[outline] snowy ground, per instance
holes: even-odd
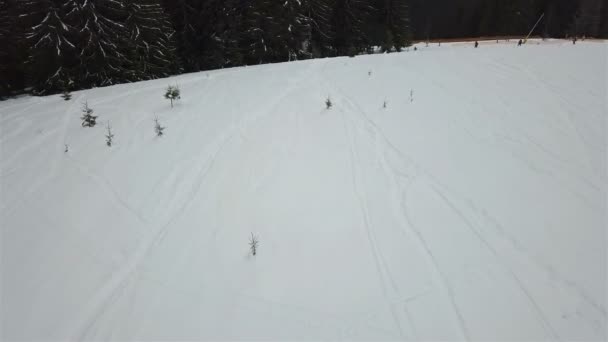
[[[69,103],[57,96],[20,98],[0,103],[1,184],[1,340],[198,340],[270,339],[463,340],[605,340],[607,336],[607,98],[608,44],[596,42],[573,44],[554,41],[522,47],[485,42],[476,50],[471,43],[424,47],[406,53],[317,60],[206,72],[161,80],[76,92]],[[96,128],[81,128],[79,107],[86,100],[100,118]],[[183,99],[173,108],[161,96],[168,83],[180,85]],[[260,237],[259,255],[248,255],[248,237],[253,232]],[[116,137],[114,147],[105,147],[104,126],[109,119]],[[154,116],[167,126],[165,137],[154,137]],[[329,94],[334,107],[326,111],[324,101]]]

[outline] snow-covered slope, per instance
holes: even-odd
[[[3,340],[105,339],[109,340],[302,339],[598,340],[607,338],[607,59],[607,44],[594,42],[571,44],[554,41],[517,48],[514,44],[484,43],[476,50],[471,43],[436,46],[403,53],[317,60],[198,73],[162,80],[76,92],[69,103],[57,96],[21,98],[0,103],[1,184],[1,336]],[[85,100],[100,118],[97,128],[81,128],[80,107]],[[183,97],[174,108],[161,96],[168,83],[180,85]],[[261,240],[257,257],[249,255],[248,238],[252,232]],[[114,147],[105,146],[105,124],[109,119],[115,135]],[[154,117],[167,127],[162,138],[154,135]],[[334,106],[325,110],[327,95]]]

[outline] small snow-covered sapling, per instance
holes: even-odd
[[[383,103],[383,108],[386,109],[387,107],[387,103],[386,99]]]
[[[173,107],[173,102],[179,99],[181,99],[180,90],[178,86],[168,86],[165,93],[165,98],[170,100],[171,104],[172,109]]]
[[[158,137],[163,136],[165,127],[161,126],[161,125],[159,122],[158,118],[155,118],[155,129],[154,127],[155,132]]]
[[[108,147],[110,147],[112,146],[114,134],[112,133],[110,123],[108,122],[107,126],[106,143]]]
[[[412,103],[414,99],[414,93],[413,89],[411,89],[410,94],[410,103]]]
[[[69,147],[66,143],[65,145],[64,143],[65,147],[64,153],[68,153],[69,149]]]
[[[88,102],[83,103],[83,110],[82,108],[83,115],[81,118],[83,122],[82,123],[82,127],[93,127],[97,124],[96,123],[97,116],[93,115],[94,111],[90,108],[88,106]]]
[[[256,256],[257,252],[257,249],[259,244],[259,240],[257,236],[252,233],[250,238],[249,241],[250,250],[253,256]]]
[[[61,97],[66,101],[69,101],[72,97],[71,93],[67,90],[66,90],[62,93]]]

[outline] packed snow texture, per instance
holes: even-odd
[[[0,102],[1,184],[1,340],[233,340],[237,339],[460,340],[605,340],[607,336],[607,46],[604,42],[535,41],[517,49],[514,43],[446,44],[401,53],[315,60],[204,72],[165,79],[75,92],[70,102],[57,96],[21,98]],[[81,128],[81,105],[86,101],[99,117],[97,127]],[[182,95],[173,108],[163,95],[167,85],[179,85]],[[252,233],[260,239],[256,257],[250,254],[249,241]],[[108,120],[114,136],[111,148],[105,142]],[[160,137],[155,134],[155,117],[166,128]],[[330,96],[333,106],[327,110],[324,102]]]

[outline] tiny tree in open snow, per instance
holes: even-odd
[[[165,98],[170,100],[171,104],[172,109],[173,107],[173,102],[181,98],[180,93],[179,87],[177,86],[168,86],[165,93]]]
[[[83,122],[82,123],[82,127],[93,127],[97,124],[96,123],[97,116],[93,115],[94,112],[93,109],[89,108],[87,102],[85,102],[82,109],[83,115],[81,118]]]
[[[163,136],[165,127],[161,126],[161,125],[159,122],[158,118],[155,118],[155,129],[154,127],[155,133],[158,137]]]
[[[333,105],[331,100],[330,97],[328,97],[325,102],[326,106],[326,110],[327,109],[329,110]]]
[[[249,241],[250,250],[253,256],[256,256],[257,252],[257,249],[259,244],[259,240],[257,236],[252,233],[250,238]]]
[[[67,101],[71,100],[72,96],[70,88],[71,89],[72,88],[74,84],[73,80],[69,79],[68,80],[64,80],[63,83],[64,85],[61,97],[66,101]]]
[[[111,127],[109,121],[107,125],[106,143],[108,147],[110,147],[112,146],[114,134],[112,132]]]
[[[69,101],[72,97],[71,92],[68,90],[64,90],[61,96],[65,101]]]

